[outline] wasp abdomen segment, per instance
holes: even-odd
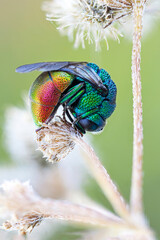
[[[34,118],[36,125],[41,126],[41,123],[46,121],[48,119],[55,107],[58,103],[61,96],[61,95],[72,82],[74,78],[73,76],[65,72],[44,72],[35,80],[30,89],[31,108]]]
[[[66,72],[59,71],[57,72],[49,72],[49,76],[50,76],[53,83],[56,88],[62,93],[70,86],[74,79],[74,76],[70,74],[69,74]]]

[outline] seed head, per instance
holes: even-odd
[[[39,130],[37,132],[37,137],[38,149],[42,151],[44,156],[45,157],[46,157],[49,162],[56,162],[67,156],[72,149],[73,151],[73,149],[75,145],[75,140],[74,142],[75,137],[80,136],[80,133],[74,128],[73,128],[71,124],[61,119],[60,117],[56,117],[54,122],[48,125],[49,124],[43,124],[43,127]]]
[[[63,34],[68,35],[69,39],[73,40],[74,31],[76,31],[75,42],[75,47],[82,45],[83,49],[85,46],[85,40],[88,40],[89,43],[95,41],[96,49],[97,51],[100,47],[100,40],[105,40],[108,47],[107,36],[110,36],[115,39],[119,41],[118,35],[121,35],[119,31],[115,27],[116,22],[120,22],[124,18],[132,13],[132,0],[60,0],[62,1],[56,0],[52,0],[44,3],[43,8],[47,13],[47,20],[52,21],[56,21],[58,25],[58,30]]]

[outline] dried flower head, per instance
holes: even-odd
[[[85,40],[88,40],[89,43],[95,41],[96,49],[100,48],[100,40],[105,40],[108,47],[107,36],[110,36],[119,41],[118,35],[121,35],[119,31],[115,28],[115,24],[123,19],[132,13],[133,8],[132,4],[132,0],[60,0],[62,1],[56,0],[52,0],[44,3],[43,8],[47,13],[46,16],[49,21],[56,21],[59,27],[58,28],[62,34],[68,34],[69,39],[73,40],[74,30],[76,30],[76,34],[75,47],[78,47],[81,43],[83,48],[85,47]]]
[[[130,36],[132,35],[133,27],[132,14],[133,16],[133,9],[135,4],[135,0],[60,0],[49,0],[44,3],[42,7],[45,12],[46,10],[46,16],[47,20],[57,22],[58,27],[57,29],[64,35],[68,35],[69,39],[73,40],[75,32],[75,42],[74,46],[77,48],[80,44],[84,49],[85,45],[85,40],[91,43],[95,42],[96,50],[100,50],[100,41],[103,40],[108,44],[107,37],[110,37],[114,39],[119,41],[119,36],[122,36],[122,32]],[[140,2],[146,5],[145,12],[145,22],[144,27],[145,33],[152,28],[152,23],[151,18],[155,17],[160,16],[160,1],[156,0],[144,0]]]
[[[48,125],[49,124],[43,124],[43,126],[41,129],[37,130],[37,137],[38,149],[42,151],[44,156],[45,157],[46,157],[49,162],[56,162],[67,156],[72,149],[73,151],[74,145],[75,147],[75,142],[74,140],[76,136],[80,136],[80,133],[74,128],[73,128],[71,124],[63,120],[59,117],[56,117],[54,121]]]
[[[9,182],[5,182],[1,185],[0,202],[0,209],[1,215],[2,213],[4,217],[9,216],[11,216],[11,220],[9,221],[4,222],[3,227],[5,229],[18,230],[22,233],[31,232],[35,226],[39,225],[40,224],[43,217],[43,216],[38,209],[38,207],[36,210],[29,214],[27,213],[30,211],[31,207],[35,205],[35,202],[39,200],[39,198],[35,193],[34,195],[33,190],[31,186],[30,186],[28,182],[22,184],[18,181],[16,180],[14,181]],[[25,209],[25,211],[22,210]]]

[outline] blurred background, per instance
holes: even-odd
[[[92,142],[101,160],[127,200],[129,200],[129,194],[131,174],[132,158],[132,133],[133,129],[132,112],[132,96],[131,73],[131,56],[132,44],[130,40],[122,38],[120,44],[109,39],[109,52],[103,42],[101,52],[94,52],[94,46],[86,45],[86,49],[79,48],[78,50],[73,48],[73,44],[68,41],[67,37],[60,36],[55,25],[46,21],[45,14],[41,9],[42,0],[18,0],[14,1],[8,0],[0,0],[1,9],[0,20],[0,122],[1,137],[0,152],[0,159],[1,167],[13,164],[10,156],[4,146],[4,129],[5,119],[4,114],[7,108],[11,106],[23,107],[24,103],[22,97],[28,91],[31,84],[38,74],[38,72],[23,74],[15,73],[16,67],[24,64],[45,61],[84,61],[93,62],[104,68],[108,71],[115,82],[118,90],[116,111],[109,119],[107,125],[102,133],[97,135],[92,135]],[[160,98],[160,79],[159,75],[160,63],[160,22],[155,22],[154,27],[147,36],[143,39],[142,46],[142,59],[141,70],[142,78],[143,110],[144,142],[144,202],[145,212],[153,229],[160,235],[160,229],[159,225],[160,217],[160,192],[159,188],[160,184],[160,110],[159,106]],[[94,181],[90,178],[85,187],[88,195],[105,206],[110,207],[109,203],[105,199],[103,195]]]

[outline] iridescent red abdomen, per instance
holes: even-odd
[[[35,80],[30,89],[31,108],[35,124],[40,127],[42,122],[43,124],[50,116],[57,104],[62,94],[72,82],[74,78],[74,76],[65,72],[44,72]]]

